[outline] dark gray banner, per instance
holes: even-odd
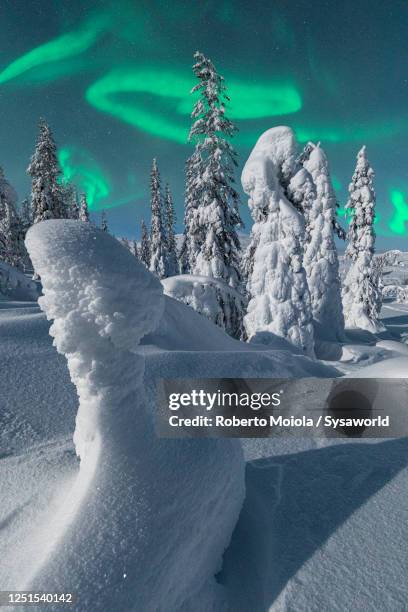
[[[196,437],[269,437],[277,436],[371,438],[408,437],[408,379],[366,379],[362,378],[334,379],[311,378],[297,379],[278,379],[161,379],[158,383],[158,399],[156,417],[156,432],[159,437],[175,438]]]

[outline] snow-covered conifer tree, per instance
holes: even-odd
[[[190,265],[192,274],[221,278],[234,288],[238,288],[241,282],[240,263],[240,245],[236,227],[242,224],[238,209],[239,197],[234,187],[234,169],[237,164],[235,151],[227,139],[233,136],[237,129],[225,114],[225,104],[229,101],[224,80],[217,72],[212,62],[201,53],[196,51],[193,71],[199,82],[191,92],[199,92],[199,98],[194,106],[192,114],[194,121],[190,131],[189,139],[195,141],[195,155],[190,168],[192,175],[190,179],[191,195],[196,206],[191,219],[192,226],[186,231],[193,231],[194,237],[198,251]]]
[[[78,217],[80,221],[88,222],[90,221],[88,207],[86,195],[85,193],[82,193],[80,198],[79,213]]]
[[[17,201],[17,195],[15,190],[6,178],[3,168],[0,165],[0,218],[6,215],[6,203],[11,204],[15,209]]]
[[[177,275],[179,270],[175,233],[175,214],[173,200],[169,185],[166,184],[164,201],[165,223],[166,251],[166,269],[167,277]]]
[[[315,187],[315,194],[310,208],[306,216],[306,238],[304,262],[311,299],[313,318],[318,323],[325,338],[341,341],[344,337],[344,321],[341,297],[341,288],[337,250],[333,235],[337,203],[331,181],[327,158],[321,146],[309,143],[308,153],[303,160],[304,168],[311,174]]]
[[[28,263],[28,256],[24,244],[24,237],[26,228],[17,212],[16,206],[17,200],[17,195],[14,189],[6,178],[3,170],[0,166],[0,259],[13,266],[25,269]]]
[[[132,254],[137,258],[139,259],[139,251],[138,247],[137,242],[136,240],[130,240],[129,243],[129,249]]]
[[[166,239],[162,213],[163,211],[163,206],[161,190],[160,177],[156,159],[153,159],[150,184],[151,190],[151,220],[150,251],[151,255],[150,262],[150,271],[154,273],[160,279],[167,277],[166,262]]]
[[[10,265],[16,267],[24,268],[26,256],[23,240],[24,236],[24,230],[20,219],[17,214],[13,204],[6,201],[4,204],[4,214],[0,220],[0,259]]]
[[[344,282],[343,297],[344,313],[347,327],[357,327],[373,332],[384,329],[379,319],[379,300],[378,276],[373,269],[373,260],[375,249],[375,234],[374,227],[376,198],[373,185],[374,173],[368,161],[365,146],[363,146],[357,156],[356,168],[349,186],[349,198],[346,207],[351,217],[348,234],[349,242],[346,252],[346,257],[351,263]]]
[[[105,210],[102,210],[101,217],[101,227],[102,231],[108,232],[109,231],[108,228],[107,216]]]
[[[242,175],[243,190],[249,195],[249,205],[254,222],[251,232],[251,241],[247,251],[246,264],[248,278],[247,289],[249,301],[244,323],[249,338],[257,336],[261,339],[269,333],[285,338],[307,355],[314,356],[314,337],[310,297],[306,275],[303,265],[303,252],[305,237],[305,224],[304,215],[290,202],[285,194],[295,167],[296,143],[292,129],[285,127],[277,127],[269,130],[260,137],[245,165]]]
[[[73,219],[79,219],[79,215],[80,209],[78,202],[78,195],[77,190],[74,184],[68,181],[61,184],[61,188],[62,198],[63,202],[64,218]]]
[[[151,257],[150,252],[150,243],[148,231],[145,223],[143,218],[141,224],[141,236],[140,251],[139,255],[140,259],[145,265],[149,270]]]
[[[33,223],[33,218],[31,204],[29,198],[25,198],[21,204],[20,209],[20,217],[22,224],[24,232],[25,233]]]
[[[64,209],[61,186],[59,180],[61,171],[58,162],[55,142],[53,136],[49,127],[45,120],[41,120],[39,126],[39,133],[35,150],[28,167],[27,172],[32,178],[32,189],[31,198],[33,213],[33,222],[36,223],[43,220],[54,218],[62,218],[66,217]]]
[[[187,161],[185,168],[186,183],[185,194],[184,229],[183,239],[180,254],[180,270],[182,274],[190,274],[195,265],[196,259],[200,249],[200,235],[199,226],[197,222],[198,218],[197,208],[198,204],[197,194],[195,193],[196,179],[199,175],[199,169],[201,162],[201,157],[197,147]]]

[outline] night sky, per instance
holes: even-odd
[[[1,116],[0,163],[22,199],[29,193],[30,183],[25,173],[36,137],[38,118],[45,117],[54,132],[65,177],[73,180],[81,190],[86,190],[97,220],[101,209],[108,208],[108,222],[113,233],[130,237],[138,236],[140,217],[149,218],[149,172],[152,158],[156,155],[163,180],[170,182],[175,198],[180,230],[183,211],[184,161],[193,149],[187,141],[193,97],[188,92],[195,83],[191,70],[193,52],[198,49],[211,58],[226,81],[231,99],[228,113],[240,130],[234,140],[240,163],[237,178],[254,142],[263,131],[278,124],[294,127],[301,145],[309,139],[320,140],[328,155],[339,202],[343,208],[358,149],[364,144],[375,172],[378,207],[377,231],[379,248],[407,248],[408,210],[408,55],[408,1],[381,2],[372,0],[314,1],[217,0],[201,1],[116,0],[112,3],[99,1],[3,0],[0,5],[0,102]],[[249,233],[250,225],[247,201],[243,193],[241,211]]]

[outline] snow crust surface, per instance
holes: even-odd
[[[58,355],[48,336],[49,325],[35,302],[0,301],[0,386],[2,390],[0,442],[0,584],[8,589],[60,590],[61,584],[81,595],[76,610],[260,612],[271,610],[304,612],[405,611],[408,595],[406,581],[408,524],[405,501],[408,493],[407,440],[371,441],[363,444],[314,439],[246,440],[245,500],[243,506],[243,461],[240,446],[231,440],[164,440],[156,438],[152,423],[156,377],[255,377],[350,376],[369,376],[373,366],[381,377],[407,371],[408,304],[386,303],[381,316],[387,331],[377,335],[360,330],[348,330],[342,360],[334,363],[337,369],[303,356],[284,339],[272,335],[269,343],[243,343],[235,340],[187,306],[163,294],[160,285],[112,238],[89,227],[80,238],[82,223],[47,220],[31,231],[29,248],[35,251],[47,301],[41,304],[54,319],[52,334],[62,355]],[[72,442],[78,405],[80,401],[76,440],[80,464]],[[292,397],[300,406],[312,395]],[[126,334],[126,320],[137,328]],[[77,388],[70,382],[66,358]],[[52,265],[57,249],[61,264]],[[137,305],[137,314],[123,298]],[[147,315],[139,312],[146,306],[152,311]]]

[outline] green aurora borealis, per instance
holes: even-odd
[[[139,217],[148,214],[148,168],[154,154],[176,193],[178,218],[182,218],[183,163],[192,147],[187,142],[193,98],[189,93],[194,83],[191,71],[192,53],[198,47],[212,57],[225,78],[231,100],[227,111],[240,130],[234,141],[242,164],[259,135],[267,128],[284,123],[294,128],[300,143],[320,140],[329,157],[342,210],[357,150],[365,143],[376,173],[379,210],[376,229],[382,237],[405,236],[408,226],[408,181],[405,143],[408,133],[408,116],[403,104],[407,91],[407,80],[402,79],[403,70],[395,67],[395,56],[385,47],[373,50],[387,30],[395,27],[394,40],[402,57],[403,21],[404,3],[396,1],[391,12],[385,6],[372,9],[358,44],[352,37],[351,14],[363,21],[369,2],[357,8],[347,1],[349,12],[340,8],[325,10],[326,3],[317,1],[312,11],[307,2],[296,2],[296,10],[282,1],[267,9],[262,2],[204,2],[201,7],[184,2],[112,2],[32,2],[32,29],[29,20],[23,24],[24,2],[7,2],[9,26],[19,37],[20,44],[3,46],[0,85],[1,103],[18,115],[21,108],[26,128],[32,137],[40,113],[49,120],[60,148],[59,159],[65,180],[71,180],[87,194],[91,209],[115,208],[116,222],[127,235],[134,235]],[[326,44],[336,30],[352,40],[351,54],[338,55],[344,41],[334,41],[331,49]],[[9,171],[6,143],[0,162]],[[381,67],[375,72],[372,63],[383,53]],[[11,126],[9,135],[5,126],[3,140],[15,140]],[[395,150],[405,153],[395,164]],[[392,83],[396,85],[392,97],[387,94]],[[19,192],[28,187],[20,179]],[[26,160],[32,151],[24,145]]]

